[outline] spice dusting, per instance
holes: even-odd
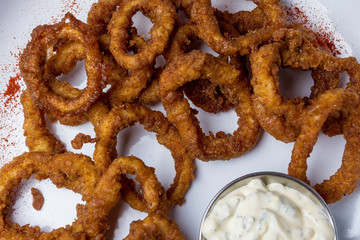
[[[0,167],[11,160],[14,157],[21,154],[28,149],[25,144],[25,138],[23,135],[23,123],[24,119],[23,115],[22,106],[20,102],[20,96],[26,87],[20,74],[19,65],[20,57],[23,49],[26,45],[27,37],[30,36],[30,32],[23,32],[23,42],[19,48],[16,44],[8,42],[6,46],[9,50],[3,60],[6,60],[6,64],[2,64],[0,70],[1,81],[0,90]],[[65,13],[70,12],[74,14],[80,14],[82,10],[78,0],[60,0],[60,12],[51,17],[50,23],[58,22],[62,18]],[[20,38],[14,36],[12,39],[16,42]],[[46,9],[42,9],[39,5],[39,11],[46,11]],[[15,35],[15,32],[9,32],[10,35]],[[35,15],[35,22],[39,21],[37,20]]]
[[[320,39],[328,46],[335,56],[347,56],[351,54],[349,49],[346,44],[343,38],[337,33],[336,29],[328,15],[327,9],[318,2],[310,1],[315,4],[309,4],[309,0],[299,1],[299,0],[290,3],[286,5],[284,9],[288,17],[288,21],[292,23],[304,25],[318,34]]]

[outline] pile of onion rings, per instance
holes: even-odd
[[[287,23],[283,7],[279,0],[253,0],[257,7],[251,11],[228,12],[215,9],[209,0],[100,0],[90,8],[86,24],[69,13],[57,24],[36,26],[21,57],[20,70],[27,87],[21,98],[25,118],[23,127],[28,151],[4,166],[0,171],[0,200],[2,212],[0,224],[0,238],[13,239],[102,239],[109,228],[108,213],[119,202],[127,203],[134,209],[149,214],[145,219],[131,223],[130,232],[126,239],[154,238],[159,239],[184,239],[181,229],[170,217],[170,209],[186,202],[186,193],[195,177],[195,158],[202,161],[229,160],[243,155],[255,149],[261,131],[265,131],[278,140],[286,143],[295,142],[287,173],[310,184],[306,175],[307,160],[321,130],[329,136],[343,135],[346,141],[341,167],[332,177],[313,187],[328,203],[333,203],[354,191],[360,178],[360,103],[360,66],[354,57],[341,58],[334,56],[317,34],[304,27]],[[39,179],[50,178],[57,187],[65,187],[81,194],[86,204],[77,206],[77,220],[71,225],[44,234],[38,227],[20,226],[7,218],[12,193],[21,180],[32,175]],[[117,156],[117,134],[136,123],[143,125],[145,130],[156,134],[157,141],[170,151],[175,168],[175,177],[169,188],[165,189],[157,178],[154,169],[135,156]],[[95,150],[92,157],[69,152],[64,145],[47,127],[46,118],[74,127],[90,121],[97,136],[93,138],[82,132],[72,141],[73,147],[80,150],[85,143],[95,143]],[[311,70],[314,82],[310,96],[287,98],[280,92],[278,72],[283,68]],[[190,102],[200,109],[215,114],[224,111],[236,111],[238,128],[232,134],[221,132],[205,134],[196,115],[198,110],[192,108]],[[57,78],[71,72],[79,61],[84,61],[87,75],[87,86],[80,90]],[[131,18],[140,11],[153,22],[149,39],[139,36]],[[351,77],[346,87],[339,87],[340,75],[345,72]],[[200,49],[205,44],[216,52],[217,57]],[[150,109],[153,103],[161,103],[165,112]],[[165,64],[159,67],[155,63],[158,56],[164,56]],[[179,21],[180,11],[185,13],[186,21]]]

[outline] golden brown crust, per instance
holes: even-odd
[[[21,73],[27,85],[30,94],[34,101],[40,106],[55,115],[60,117],[67,116],[73,116],[89,109],[94,101],[99,97],[103,87],[105,86],[103,75],[104,65],[103,67],[102,56],[99,50],[97,39],[92,34],[87,25],[74,18],[71,14],[67,14],[64,19],[60,23],[52,25],[45,25],[37,27],[32,34],[32,41],[30,41],[23,53],[20,62],[20,67]],[[57,95],[48,86],[46,77],[41,70],[48,56],[48,50],[52,48],[61,39],[65,39],[71,41],[77,41],[86,46],[85,65],[88,77],[88,83],[86,88],[82,90],[80,95],[75,98],[69,98]]]
[[[257,7],[252,10],[233,13],[219,11],[212,6],[210,0],[100,0],[91,7],[86,25],[68,13],[58,24],[37,26],[21,59],[21,69],[27,88],[21,99],[24,107],[26,144],[31,151],[16,158],[0,170],[0,209],[2,213],[0,221],[0,239],[102,239],[109,228],[108,213],[120,201],[127,202],[132,208],[148,213],[146,219],[132,222],[127,239],[153,238],[158,239],[184,239],[178,225],[168,217],[172,207],[184,203],[186,194],[195,176],[195,158],[205,161],[231,159],[251,151],[257,143],[261,128],[282,142],[295,142],[288,174],[308,182],[306,175],[307,160],[320,130],[331,136],[342,133],[347,141],[341,167],[333,176],[314,187],[329,204],[335,202],[355,189],[360,178],[359,144],[360,128],[360,110],[357,104],[360,91],[360,66],[355,58],[336,58],[316,33],[301,26],[287,25],[281,3],[277,0],[253,0]],[[77,205],[77,218],[73,224],[43,234],[39,227],[21,226],[8,220],[9,199],[16,185],[33,174],[39,179],[50,178],[56,186],[68,188],[83,195],[86,205]],[[165,189],[158,180],[154,168],[145,165],[143,161],[133,156],[118,156],[116,149],[118,132],[137,123],[142,124],[147,131],[154,132],[159,143],[170,150],[175,166],[175,176],[169,188]],[[93,160],[86,156],[67,152],[64,146],[47,128],[45,117],[73,127],[90,121],[97,136],[92,138],[84,133],[78,134],[72,142],[74,148],[80,148],[84,142],[96,142]],[[232,135],[222,132],[205,134],[200,127],[200,123],[184,94],[196,105],[209,112],[234,110],[238,117],[238,127]],[[277,73],[282,68],[306,70],[311,69],[314,82],[310,96],[287,98],[281,95]],[[63,74],[68,74],[83,59],[88,78],[87,87],[81,91],[67,82],[56,78]],[[154,23],[150,39],[145,40],[132,25],[132,16],[139,10]],[[195,41],[203,41],[221,56],[215,57],[202,51]],[[339,74],[346,71],[351,78],[345,89],[339,87]],[[144,106],[152,103],[162,103],[167,115]],[[177,11],[184,11],[189,20],[185,23],[178,23]],[[33,190],[35,207],[39,208],[42,202],[40,194]],[[166,61],[163,66],[157,67],[156,58],[162,54]],[[134,175],[134,180],[127,176]]]
[[[16,186],[20,183],[22,179],[27,179],[34,174],[36,178],[41,179],[50,178],[57,187],[65,187],[81,194],[85,201],[89,200],[100,177],[93,166],[91,159],[82,155],[67,153],[59,154],[55,156],[45,153],[34,152],[32,153],[26,153],[16,158],[8,164],[5,165],[0,171],[1,188],[0,189],[0,199],[1,205],[0,210],[1,214],[0,227],[0,238],[5,239],[85,239],[86,235],[86,231],[79,231],[79,223],[80,219],[74,222],[72,226],[68,226],[60,228],[48,233],[41,232],[39,227],[31,227],[28,225],[20,226],[16,223],[11,222],[7,217],[7,213],[11,202],[11,196]]]
[[[249,87],[246,78],[242,78],[241,72],[233,66],[214,57],[212,55],[193,50],[192,52],[175,58],[164,70],[160,78],[159,89],[162,102],[167,114],[169,121],[176,125],[179,130],[185,145],[194,156],[205,161],[220,159],[225,160],[240,156],[252,149],[257,141],[259,133],[259,126],[256,119],[252,117],[252,106]],[[228,90],[228,98],[236,106],[235,110],[239,118],[238,122],[239,128],[231,135],[220,132],[215,135],[211,133],[207,137],[202,131],[193,111],[185,98],[179,88],[188,82],[195,80],[201,78],[205,78],[210,80],[216,84],[224,85]],[[175,81],[168,81],[169,77]]]
[[[34,209],[38,211],[41,210],[42,207],[44,203],[44,198],[42,194],[39,189],[32,187],[31,190],[31,194],[33,198],[33,200],[32,205]]]
[[[162,53],[166,48],[170,35],[173,31],[176,19],[176,10],[169,0],[161,1],[147,0],[149,1],[135,0],[126,0],[122,2],[121,7],[114,12],[108,26],[108,29],[111,37],[110,50],[119,64],[127,69],[138,69],[152,63],[155,59],[155,57]],[[140,10],[154,22],[154,25],[150,31],[150,38],[145,48],[139,52],[133,55],[128,55],[127,48],[128,31],[132,24],[132,16]]]

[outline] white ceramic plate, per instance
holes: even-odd
[[[85,22],[89,8],[94,1],[80,0],[58,0],[54,1],[40,0],[0,0],[0,37],[1,41],[0,54],[0,162],[1,166],[26,150],[22,128],[23,116],[18,94],[12,99],[8,100],[4,93],[8,88],[9,80],[19,80],[18,60],[19,55],[29,39],[32,29],[38,25],[59,21],[68,10]],[[177,221],[187,239],[197,239],[199,226],[203,213],[212,197],[226,184],[237,177],[256,171],[276,171],[286,173],[293,144],[285,144],[277,141],[267,134],[262,134],[258,144],[253,151],[240,158],[229,161],[202,162],[196,160],[196,178],[186,196],[186,202],[183,206],[175,207],[170,216]],[[11,219],[21,224],[39,225],[45,232],[71,223],[75,216],[75,204],[81,201],[81,196],[64,189],[59,190],[48,181],[29,180],[24,182],[17,194],[11,215]],[[360,7],[360,2],[356,0],[299,0],[295,1],[283,0],[286,5],[298,8],[307,15],[307,23],[317,31],[334,37],[338,47],[343,53],[360,58],[360,25],[360,16],[357,11]],[[174,175],[173,164],[169,151],[157,143],[154,135],[148,133],[137,125],[119,134],[119,155],[135,155],[143,159],[147,164],[156,168],[156,174],[165,187],[169,186]],[[345,142],[341,136],[331,138],[321,135],[309,160],[308,176],[313,184],[319,182],[333,174],[340,165]],[[330,206],[338,227],[340,239],[360,239],[360,192],[356,189],[353,194]],[[108,234],[109,239],[121,239],[128,235],[130,221],[145,218],[145,214],[134,211],[125,204],[119,204],[111,213],[112,230]],[[236,127],[236,118],[233,112],[214,116],[200,112],[199,117],[204,130],[232,132]],[[79,131],[95,136],[89,123],[75,128],[62,126],[55,123],[49,125],[59,138],[64,141],[69,151],[82,152],[90,156],[95,146],[88,144],[80,151],[71,148],[70,141]],[[284,71],[282,75],[296,79],[290,85],[282,83],[284,94],[290,96],[303,96],[308,94],[312,83],[309,72]],[[213,0],[213,5],[219,9],[233,11],[254,7],[252,1],[226,0]],[[45,203],[42,210],[38,212],[32,209],[29,189],[34,185],[43,192]],[[68,77],[75,86],[83,87],[84,71],[81,63]],[[136,26],[145,34],[150,23],[137,15],[135,21]],[[162,110],[160,105],[155,108]]]

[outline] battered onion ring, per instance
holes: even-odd
[[[324,122],[331,112],[338,110],[344,107],[354,108],[358,103],[358,96],[354,91],[340,89],[328,90],[317,98],[305,111],[302,120],[303,122],[300,135],[297,138],[292,153],[291,161],[288,170],[289,175],[293,176],[309,184],[309,181],[306,176],[307,164],[307,159],[311,152],[317,140],[318,135]],[[358,143],[357,138],[348,138],[349,135],[353,136],[353,134],[349,132],[344,136],[347,141],[343,159],[343,163],[339,170],[330,178],[331,180],[324,181],[324,183],[318,184],[314,187],[322,196],[327,203],[332,203],[341,199],[345,193],[351,193],[356,187],[358,178],[360,180],[360,176],[358,173],[354,178],[354,174],[360,167],[358,159],[354,160],[354,155],[349,155],[349,153],[353,154],[354,149],[352,145],[354,140]],[[350,123],[348,131],[358,130],[359,126]],[[357,170],[349,168],[348,164],[352,164]],[[340,177],[341,182],[335,179]],[[332,185],[332,189],[328,187]]]
[[[21,97],[21,101],[24,111],[24,134],[26,137],[26,144],[31,152],[37,151],[44,152],[55,153],[53,154],[64,152],[66,150],[62,143],[47,129],[44,112],[34,104],[27,90],[26,90]],[[83,58],[84,50],[80,44],[75,42],[66,42],[56,48],[56,54],[49,58],[45,65],[44,76],[49,78],[55,76],[68,73],[74,68],[77,62]],[[103,102],[99,101],[93,104],[90,109],[83,113],[72,117],[65,117],[58,119],[50,114],[50,118],[53,120],[58,120],[62,124],[74,126],[88,121],[92,122],[94,126],[97,125],[96,114],[107,113],[107,107]],[[53,77],[53,80],[49,80],[49,87],[57,94],[67,98],[75,98],[81,94],[81,90],[74,88],[67,82],[62,82]]]
[[[28,225],[20,226],[16,223],[11,223],[7,216],[11,202],[11,197],[17,185],[21,184],[21,180],[30,178],[34,174],[36,178],[40,180],[50,178],[57,187],[65,187],[83,195],[83,200],[89,201],[95,189],[95,187],[100,177],[93,164],[90,158],[83,155],[68,153],[53,155],[46,153],[32,152],[34,153],[25,153],[2,167],[0,171],[0,180],[1,184],[0,189],[0,210],[1,214],[0,225],[0,237],[3,239],[87,239],[87,234],[81,223],[86,222],[93,224],[92,220],[84,216],[75,220],[72,225],[56,229],[48,233],[41,232],[39,227],[31,227]]]
[[[80,221],[81,225],[86,229],[88,235],[94,239],[99,233],[104,234],[108,227],[107,217],[110,211],[119,201],[121,196],[120,192],[124,186],[122,181],[126,174],[135,175],[136,179],[140,184],[140,189],[142,190],[141,203],[144,211],[151,213],[152,212],[158,211],[162,213],[161,205],[166,193],[158,180],[156,176],[153,168],[147,166],[139,159],[133,156],[128,157],[122,157],[114,160],[109,167],[104,173],[97,184],[91,199],[86,204],[78,208],[79,214],[83,220],[92,219],[92,221]]]
[[[110,50],[119,64],[128,69],[139,69],[149,64],[152,64],[157,56],[163,52],[167,45],[171,33],[172,33],[177,16],[176,14],[176,10],[169,0],[160,1],[152,0],[125,0],[115,13],[113,13],[111,20],[108,26],[108,29],[111,37]],[[133,55],[128,55],[127,50],[128,45],[127,42],[129,36],[128,32],[132,24],[132,16],[139,10],[149,17],[154,24],[150,32],[151,35],[149,40],[145,49]]]
[[[191,100],[194,105],[198,107],[207,112],[214,113],[221,111],[226,111],[234,107],[226,98],[223,93],[224,91],[223,86],[214,84],[210,81],[206,79],[200,79],[184,84],[182,88],[187,97]],[[189,22],[179,28],[174,36],[170,47],[168,51],[166,52],[165,57],[167,61],[167,64],[178,57],[185,54],[189,51],[188,47],[190,46],[192,41],[197,39],[198,30],[196,24]],[[228,29],[227,33],[235,35],[234,29]],[[231,58],[230,62],[233,63],[234,62],[234,58]],[[224,58],[222,56],[218,58]]]
[[[251,11],[239,11],[235,13],[230,13],[227,11],[221,11],[215,8],[215,17],[216,15],[218,21],[220,20],[224,22],[226,22],[235,27],[239,34],[245,34],[251,31],[257,30],[262,28],[265,24],[266,18],[264,18],[264,14],[261,8],[260,7],[256,7]],[[219,21],[220,25],[222,24]]]
[[[117,143],[117,135],[119,131],[138,122],[143,125],[147,131],[155,132],[159,143],[163,145],[170,150],[175,162],[175,169],[176,173],[174,180],[169,189],[167,189],[167,197],[168,205],[171,206],[183,203],[185,194],[190,186],[190,184],[194,177],[193,173],[195,168],[193,160],[183,145],[178,131],[167,119],[161,112],[153,111],[147,107],[135,104],[125,104],[119,107],[115,107],[102,119],[100,131],[97,134],[97,141],[93,157],[95,165],[99,171],[105,171],[110,165],[113,159],[117,157],[116,145]],[[130,203],[133,207],[142,204],[134,204]]]
[[[31,95],[35,102],[55,115],[61,117],[68,115],[74,115],[86,111],[99,96],[104,86],[102,54],[99,51],[96,37],[92,35],[87,25],[78,20],[70,14],[67,14],[61,22],[53,25],[45,25],[37,27],[32,34],[32,40],[27,46],[20,60],[20,70]],[[44,79],[41,70],[46,61],[47,51],[51,50],[53,46],[63,40],[80,42],[86,49],[85,65],[88,76],[87,80],[88,84],[86,88],[82,91],[80,95],[74,99],[65,98],[54,93],[48,86],[47,79]]]
[[[280,53],[281,43],[272,43],[274,44],[263,45],[259,50],[255,52],[250,55],[251,69],[252,75],[251,84],[253,87],[254,94],[263,105],[267,109],[272,112],[279,115],[284,114],[296,108],[297,107],[291,99],[287,99],[280,94],[279,82],[277,74],[281,65],[281,60]],[[301,100],[298,104],[304,104]]]
[[[291,142],[295,140],[301,126],[300,116],[304,108],[310,103],[312,99],[324,92],[326,90],[338,88],[339,78],[339,73],[344,70],[344,63],[353,60],[349,59],[337,59],[331,55],[327,48],[320,47],[314,48],[318,42],[312,35],[299,29],[289,29],[288,33],[295,42],[291,45],[287,41],[274,43],[262,46],[258,51],[252,53],[250,56],[252,75],[251,84],[253,88],[256,109],[255,113],[262,127],[269,133],[277,139],[284,142]],[[315,83],[311,90],[310,98],[291,98],[287,99],[280,94],[279,82],[277,74],[281,66],[289,66],[292,68],[306,70],[313,67],[312,77]],[[316,56],[321,56],[322,61],[315,63],[317,64],[302,63],[304,58],[309,57],[307,53],[309,47],[316,52]],[[338,128],[330,117],[324,132],[329,135],[333,135],[339,133],[328,129]],[[305,45],[297,43],[304,43]]]
[[[130,228],[130,232],[128,236],[124,240],[150,239],[171,240],[183,240],[185,239],[181,232],[179,227],[176,222],[172,221],[161,215],[156,213],[152,213],[144,219],[136,221],[131,223]]]
[[[294,125],[283,115],[277,115],[269,112],[255,96],[252,96],[254,111],[254,115],[263,129],[277,140],[287,143],[294,142],[296,138],[300,133],[301,127]]]
[[[274,0],[268,1],[258,0],[254,1],[263,11],[266,22],[262,28],[255,31],[252,31],[238,37],[229,39],[225,38],[221,33],[215,16],[215,11],[211,6],[211,0],[199,0],[193,2],[191,10],[191,19],[196,23],[199,28],[199,36],[215,51],[224,55],[233,55],[237,53],[244,55],[250,53],[251,49],[268,40],[272,39],[274,32],[280,28],[286,26],[285,14],[282,10],[282,6],[279,0]]]
[[[47,128],[47,126],[43,111],[37,108],[33,102],[28,91],[24,91],[24,92],[21,96],[21,102],[23,107],[24,117],[24,123],[23,125],[26,146],[28,147],[30,152],[37,152],[60,153],[65,151],[65,147]]]
[[[183,90],[187,97],[191,100],[194,105],[198,107],[207,112],[212,113],[225,112],[233,108],[233,104],[229,101],[227,99],[224,95],[220,85],[212,84],[210,80],[204,79],[201,79],[187,83],[183,86]]]
[[[121,4],[122,0],[100,0],[96,3],[93,3],[88,13],[87,22],[87,23],[91,28],[96,36],[100,36],[104,34],[107,34],[107,26],[109,23],[113,13],[120,4]]]
[[[44,72],[43,77],[47,81],[49,89],[55,94],[68,99],[74,99],[81,94],[81,90],[71,86],[69,82],[65,81],[61,81],[55,78],[63,74],[67,74],[74,69],[77,63],[78,62],[83,60],[85,56],[85,48],[80,43],[74,42],[65,42],[57,45],[55,49],[56,53],[50,57],[49,56],[44,66]],[[62,116],[57,116],[47,109],[43,110],[48,114],[49,118],[53,121],[59,120],[60,123],[64,125],[73,126],[81,125],[87,121],[85,114],[68,115]]]
[[[186,16],[187,15],[190,15],[191,8],[193,0],[171,0],[171,1],[176,8],[177,10],[181,10],[185,11]]]
[[[56,53],[49,58],[44,67],[44,77],[49,80],[49,88],[56,94],[65,98],[71,99],[75,99],[81,95],[83,91],[71,86],[71,84],[65,81],[59,81],[56,77],[62,74],[67,74],[76,66],[77,62],[83,59],[85,54],[85,50],[81,44],[76,42],[65,42],[56,47]],[[106,98],[101,94],[88,110],[73,116],[66,116],[58,118],[50,113],[52,112],[47,112],[51,120],[59,120],[60,123],[65,125],[76,126],[89,121],[93,124],[96,133],[102,115],[107,113],[109,109]],[[124,69],[120,69],[117,64],[113,61],[109,55],[104,55],[104,61],[107,73],[106,77],[108,83],[113,84],[124,78]]]
[[[324,180],[321,184],[315,184],[314,189],[329,203],[333,203],[342,199],[345,195],[353,192],[357,187],[360,177],[359,170],[360,172],[359,155],[359,136],[360,132],[359,113],[359,108],[358,108],[351,112],[350,113],[349,120],[347,124],[345,124],[344,131],[344,137],[346,141],[345,149],[343,157],[341,166],[334,175],[331,176],[328,180]]]
[[[244,77],[240,77],[242,73],[231,65],[220,60],[208,54],[195,50],[174,60],[166,67],[161,75],[159,84],[161,100],[166,111],[169,121],[175,124],[179,130],[184,143],[193,156],[205,161],[222,159],[225,160],[239,156],[251,150],[257,141],[259,133],[259,126],[257,121],[252,115],[252,103],[248,84]],[[195,116],[188,102],[184,97],[182,92],[177,89],[186,83],[201,78],[206,78],[217,84],[224,85],[228,90],[227,94],[229,101],[233,101],[236,107],[235,110],[239,118],[238,123],[239,127],[232,135],[219,132],[214,136],[211,132],[208,137],[203,133]]]
[[[124,103],[129,103],[139,101],[145,104],[151,104],[159,101],[158,87],[158,73],[162,68],[153,69],[155,68],[151,65],[147,65],[140,69],[131,70],[129,74],[121,79],[117,80],[106,94],[112,106],[118,106]],[[136,53],[145,49],[147,45],[146,41],[136,34],[136,29],[132,28],[132,41],[134,45],[130,48]],[[115,62],[114,64],[112,61],[112,65],[119,65]]]

